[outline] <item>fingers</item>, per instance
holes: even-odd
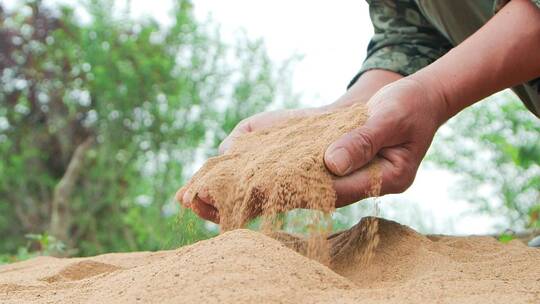
[[[324,156],[324,160],[327,167],[331,172],[338,176],[344,176],[362,167],[372,160],[379,150],[383,147],[385,139],[384,128],[376,125],[374,126],[366,124],[363,127],[355,129],[344,135],[328,147]]]
[[[219,225],[219,214],[218,210],[214,207],[214,203],[206,190],[202,190],[193,197],[191,193],[188,192],[186,187],[182,187],[175,195],[175,199],[183,206],[186,208],[191,208],[198,216],[202,218],[213,222]]]
[[[217,224],[219,224],[219,214],[216,208],[213,206],[207,203],[201,199],[197,196],[196,196],[193,201],[191,205],[191,209],[200,217],[206,220],[212,221],[213,222]]]
[[[219,155],[220,154],[224,154],[229,150],[231,146],[233,141],[239,136],[252,130],[251,124],[251,120],[247,119],[242,121],[238,124],[235,127],[231,132],[222,142],[218,148]]]
[[[187,202],[184,200],[184,196],[186,191],[186,187],[182,187],[176,192],[175,197],[176,201],[182,205],[183,207],[188,208],[189,208],[189,202]]]
[[[380,195],[403,192],[411,185],[414,180],[418,166],[413,160],[409,159],[409,151],[404,148],[387,148],[380,151],[381,158],[377,158],[377,165],[381,175]],[[339,178],[334,181],[334,188],[337,194],[336,207],[342,207],[373,195],[372,190],[376,181],[368,165],[347,176]]]
[[[342,207],[368,197],[368,195],[373,186],[373,180],[372,176],[369,172],[368,168],[363,168],[350,175],[336,179],[333,185],[337,195],[336,204],[336,208]],[[379,166],[383,171],[388,165],[381,162]],[[383,192],[382,185],[381,186],[381,192]]]

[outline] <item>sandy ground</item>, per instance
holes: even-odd
[[[423,236],[409,228],[390,221],[378,220],[378,243],[369,262],[344,254],[334,254],[331,269],[290,249],[274,239],[257,232],[241,229],[228,232],[215,238],[171,251],[108,254],[89,258],[60,259],[49,257],[41,257],[0,267],[0,303],[361,303],[540,303],[540,250],[527,247],[519,241],[502,244],[490,237]],[[347,243],[346,248],[361,248],[365,222],[352,229],[331,239],[333,249]]]

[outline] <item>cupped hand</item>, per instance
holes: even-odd
[[[326,108],[309,108],[307,109],[298,109],[271,111],[259,113],[241,121],[237,125],[223,141],[219,147],[219,154],[226,154],[235,138],[245,133],[252,132],[258,130],[264,129],[291,118],[312,115],[324,112]],[[214,206],[214,202],[210,196],[203,191],[199,192],[192,202],[190,199],[192,195],[186,191],[184,186],[176,194],[176,200],[180,202],[185,208],[190,208],[199,216],[204,219],[211,221],[215,223],[219,223],[219,215],[218,211]]]
[[[381,179],[380,195],[404,192],[413,182],[418,168],[430,145],[436,131],[443,121],[445,105],[442,98],[415,80],[404,78],[381,88],[368,102],[368,119],[364,125],[344,135],[328,147],[324,158],[327,168],[339,177],[333,182],[337,195],[336,207],[344,206],[372,195],[371,191],[373,174],[369,172],[366,165],[372,161],[376,161],[380,171]]]

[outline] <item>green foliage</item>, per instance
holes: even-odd
[[[53,236],[46,233],[42,234],[28,234],[24,236],[30,241],[35,242],[38,246],[36,251],[43,255],[47,255],[51,253],[59,252],[63,252],[65,249],[65,244],[58,240]]]
[[[69,222],[67,248],[78,250],[77,255],[91,255],[113,251],[152,250],[176,247],[209,237],[217,232],[188,211],[180,209],[174,200],[174,193],[205,155],[215,152],[215,147],[238,121],[249,115],[263,110],[272,102],[288,99],[289,62],[277,67],[269,58],[262,42],[243,38],[231,47],[220,39],[219,27],[209,22],[199,22],[194,18],[192,2],[184,0],[176,1],[173,24],[166,29],[153,19],[134,20],[128,15],[117,16],[112,1],[94,0],[77,4],[91,17],[89,22],[80,23],[73,6],[47,7],[40,1],[27,1],[10,14],[0,9],[0,162],[0,251],[15,255],[20,248],[26,248],[24,235],[28,233],[45,233],[49,230],[55,188],[64,176],[76,149],[88,138],[95,138],[95,142],[84,156],[84,165],[68,198],[69,212],[62,219]]]
[[[58,240],[53,236],[43,233],[45,234],[28,234],[24,236],[27,240],[27,244],[23,247],[19,247],[14,255],[6,254],[0,254],[0,264],[13,262],[28,259],[37,256],[42,255],[63,254],[65,251],[65,246],[62,242]]]
[[[513,240],[515,239],[513,235],[509,234],[501,234],[498,239],[498,241],[504,244],[508,243]]]
[[[475,204],[478,212],[486,212],[507,219],[510,226],[517,228],[540,228],[540,122],[521,103],[514,95],[505,94],[478,104],[459,115],[449,123],[451,131],[440,133],[430,159],[437,164],[449,169],[463,177],[456,192]]]

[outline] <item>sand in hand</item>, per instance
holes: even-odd
[[[237,138],[225,155],[210,158],[185,186],[186,191],[191,194],[192,201],[198,193],[204,192],[213,198],[220,215],[220,224],[222,231],[240,228],[254,215],[261,214],[266,217],[270,217],[280,212],[298,208],[308,208],[329,212],[333,210],[336,196],[332,183],[333,176],[326,168],[323,161],[324,152],[331,143],[347,132],[363,124],[367,117],[363,104],[319,115],[293,118],[266,129],[249,133]]]
[[[336,197],[332,185],[333,177],[325,168],[322,159],[325,148],[343,133],[364,123],[366,117],[364,107],[354,107],[313,117],[297,118],[269,129],[244,136],[237,141],[228,154],[211,159],[187,185],[194,197],[199,191],[208,191],[220,213],[224,233],[215,238],[170,251],[108,254],[90,258],[62,259],[43,257],[0,267],[0,303],[299,303],[540,303],[540,250],[529,248],[517,240],[504,245],[490,237],[467,237],[425,236],[397,223],[372,217],[363,219],[349,230],[331,235],[323,216],[314,218],[324,228],[314,230],[311,236],[303,237],[272,230],[272,225],[266,225],[265,234],[240,228],[255,214],[261,214],[270,224],[277,213],[297,208],[312,208],[331,213]]]

